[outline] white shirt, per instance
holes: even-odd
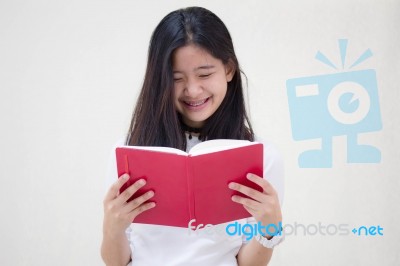
[[[236,256],[242,245],[246,243],[246,236],[242,235],[229,236],[225,231],[226,226],[228,223],[199,229],[192,231],[187,228],[132,223],[127,229],[126,234],[131,247],[132,262],[128,265],[137,266],[172,266],[189,265],[194,266],[215,265],[228,266],[237,265]],[[283,180],[284,174],[282,157],[274,147],[269,142],[256,140],[264,144],[264,178],[268,180],[273,186],[277,192],[282,207],[284,192],[284,185]],[[110,161],[107,182],[107,189],[118,179],[117,173],[115,154],[115,147],[123,145],[125,140],[123,137],[115,146],[110,157]],[[189,150],[201,141],[194,135],[190,141],[187,137],[187,150]],[[254,218],[242,219],[237,221],[241,224],[250,223],[255,223]]]

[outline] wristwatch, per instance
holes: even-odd
[[[267,248],[272,248],[280,244],[285,238],[284,234],[282,231],[281,234],[277,235],[274,235],[271,239],[267,239],[267,238],[261,235],[256,235],[255,238],[260,244]]]

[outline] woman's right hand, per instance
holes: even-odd
[[[114,236],[124,233],[135,218],[139,214],[154,207],[155,203],[153,202],[143,203],[155,195],[153,191],[149,191],[139,197],[137,197],[132,200],[127,202],[138,190],[146,184],[145,179],[140,179],[130,186],[120,194],[120,189],[129,179],[129,174],[124,174],[114,183],[108,191],[103,202],[104,208],[104,213],[103,230],[105,235]]]

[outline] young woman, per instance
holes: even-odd
[[[255,137],[246,113],[244,102],[241,73],[229,32],[222,21],[212,12],[200,7],[192,7],[174,11],[163,18],[153,33],[150,43],[147,68],[143,85],[132,119],[127,137],[119,144],[151,146],[165,146],[187,150],[201,141],[215,139],[237,139],[254,141]],[[241,235],[231,236],[220,234],[189,234],[186,228],[131,223],[139,214],[157,207],[151,200],[155,192],[151,191],[129,202],[126,201],[140,188],[145,185],[145,180],[139,180],[122,193],[118,191],[129,178],[126,174],[118,178],[114,159],[110,168],[110,179],[113,183],[109,189],[104,201],[103,239],[101,252],[104,262],[109,265],[267,265],[272,255],[273,247],[283,239],[279,236],[267,235],[253,238],[249,242]],[[228,184],[230,188],[250,197],[233,196],[232,201],[242,205],[251,214],[252,218],[236,221],[241,224],[260,222],[264,226],[270,224],[279,224],[282,220],[280,205],[283,197],[283,163],[278,153],[268,142],[264,142],[264,179],[249,173],[247,178],[262,187],[262,193],[251,188],[235,183]],[[219,225],[224,233],[223,225]]]

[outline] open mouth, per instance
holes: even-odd
[[[200,100],[196,101],[182,101],[188,106],[193,107],[197,107],[202,105],[206,103],[210,98],[210,97]]]

